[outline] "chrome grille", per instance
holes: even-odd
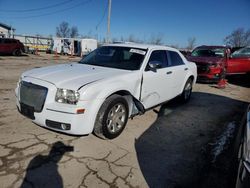
[[[43,108],[45,100],[47,95],[48,89],[45,87],[37,85],[27,82],[22,81],[20,84],[20,102],[31,107],[33,107],[35,112],[41,112]]]

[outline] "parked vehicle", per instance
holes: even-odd
[[[236,188],[249,188],[250,184],[250,105],[249,105],[243,122],[242,137],[241,136],[242,140],[241,145],[240,145],[238,154],[239,160],[239,164],[237,177]]]
[[[199,46],[192,51],[191,55],[187,56],[188,60],[196,63],[197,67],[198,76],[197,80],[199,81],[206,82],[217,82],[221,79],[225,77],[226,73],[226,67],[227,61],[229,54],[229,48],[222,46]]]
[[[192,86],[195,84],[197,75],[195,64],[186,60],[186,59],[178,50],[169,47],[143,44],[112,44],[105,45],[95,50],[78,62],[34,69],[27,71],[22,74],[15,91],[16,95],[16,103],[19,111],[34,122],[39,125],[53,130],[75,135],[82,135],[92,133],[102,138],[112,139],[118,136],[123,130],[127,122],[128,118],[143,113],[147,110],[161,104],[178,96],[185,102],[189,100],[192,90]]]
[[[20,56],[25,50],[24,49],[24,45],[18,40],[10,38],[0,38],[0,53],[3,54],[11,54],[16,56]]]
[[[95,39],[84,39],[66,38],[53,38],[53,43],[52,50],[60,54],[74,55],[81,56],[85,56],[97,48],[97,40]]]
[[[81,43],[79,39],[69,38],[53,38],[53,45],[52,50],[60,54],[75,55],[79,55],[80,57],[81,51]]]
[[[242,48],[232,53],[228,61],[227,66],[227,74],[235,74],[250,73],[250,47],[244,47],[246,48]]]
[[[82,56],[86,56],[87,54],[91,52],[97,48],[97,45],[98,43],[96,39],[82,39],[81,42],[81,54]]]

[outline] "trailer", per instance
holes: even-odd
[[[81,52],[81,41],[80,39],[72,38],[62,38],[54,37],[53,40],[53,46],[52,50],[57,53],[59,54],[68,55],[80,56]]]
[[[88,39],[70,38],[62,38],[54,37],[53,40],[53,46],[52,50],[57,53],[60,54],[69,55],[80,56],[84,56],[97,48],[97,40],[95,39]]]
[[[24,44],[27,53],[28,52],[34,52],[35,50],[42,51],[46,51],[51,48],[51,46],[53,42],[52,38],[48,37],[37,36],[25,35],[14,35],[14,38],[18,40]]]
[[[86,55],[97,48],[98,43],[96,39],[81,39],[81,56],[85,56]]]

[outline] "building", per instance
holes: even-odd
[[[7,24],[0,23],[0,38],[12,38],[14,34],[15,29],[10,26],[6,25]]]

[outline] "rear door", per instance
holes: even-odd
[[[161,62],[161,67],[159,67],[155,70],[151,70],[148,64],[147,65],[145,70],[143,74],[142,90],[141,95],[141,101],[145,107],[146,109],[155,106],[172,98],[172,90],[174,82],[173,77],[172,70],[174,68],[170,67],[169,68],[169,64],[166,50],[155,50],[151,52],[151,54],[148,63],[152,61],[156,61]]]
[[[5,39],[0,38],[0,53],[3,53],[4,51],[3,45],[4,47],[3,43],[3,40]]]
[[[188,72],[188,66],[186,66],[183,60],[180,55],[176,52],[174,51],[170,51],[170,49],[167,53],[169,58],[169,67],[171,67],[172,75],[172,79],[174,80],[173,84],[172,93],[172,97],[174,97],[178,95],[182,92],[183,88],[183,84],[185,81],[186,76]]]
[[[3,53],[10,53],[9,46],[10,46],[10,42],[9,39],[1,39],[0,42],[0,52]]]

